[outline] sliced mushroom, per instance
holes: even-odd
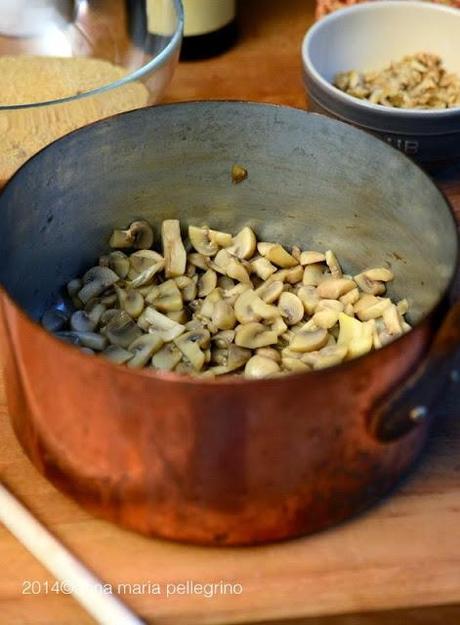
[[[226,272],[227,276],[240,282],[246,284],[252,285],[248,272],[246,269],[236,258],[230,257],[226,267]]]
[[[366,354],[373,348],[373,324],[370,322],[362,322],[343,313],[339,314],[339,322],[340,330],[337,342],[337,346],[342,346],[347,348],[347,358],[352,358]]]
[[[138,274],[142,273],[147,270],[154,266],[160,265],[163,269],[164,265],[164,259],[158,252],[151,250],[147,249],[145,250],[140,250],[130,255],[129,260],[131,268]]]
[[[341,364],[347,355],[347,348],[343,346],[333,345],[328,345],[317,351],[305,354],[302,358],[302,362],[304,362],[315,369],[322,369]]]
[[[339,298],[339,302],[340,300],[344,305],[344,306],[348,305],[352,305],[352,306],[359,300],[360,296],[359,290],[356,286],[346,293]]]
[[[266,346],[276,344],[278,340],[278,336],[275,331],[267,329],[263,324],[256,322],[252,322],[236,327],[235,340],[236,345],[250,349],[255,349]]]
[[[291,254],[300,264],[300,259],[302,251],[301,250],[297,245],[294,245],[291,250]]]
[[[144,310],[138,320],[138,325],[142,330],[152,332],[158,332],[161,336],[164,342],[172,341],[179,336],[185,331],[184,325],[177,323],[151,306],[147,306]]]
[[[70,326],[72,331],[79,332],[92,332],[96,329],[97,323],[95,323],[85,311],[80,310],[73,313],[70,320]]]
[[[254,290],[248,289],[239,296],[234,305],[235,318],[241,323],[245,323],[262,319],[274,320],[279,314],[279,312],[276,307],[267,304],[258,296]]]
[[[68,317],[67,314],[60,310],[56,309],[51,309],[46,311],[42,317],[41,322],[42,326],[47,330],[54,333],[59,332],[64,329],[68,321]]]
[[[311,315],[314,313],[320,299],[316,289],[314,286],[303,286],[298,288],[297,292],[297,296],[302,303],[306,314]]]
[[[182,298],[184,302],[191,302],[196,298],[197,294],[197,285],[198,279],[196,275],[194,278],[189,278],[190,282],[183,288],[181,292],[182,294]]]
[[[376,295],[380,295],[385,293],[386,289],[385,284],[380,281],[376,281],[372,280],[363,273],[361,273],[354,276],[354,280],[358,286],[364,293]]]
[[[244,370],[246,377],[256,379],[266,378],[279,372],[280,368],[278,364],[273,359],[267,358],[257,355],[250,358],[247,362]]]
[[[163,254],[165,262],[165,276],[169,278],[185,274],[187,259],[186,252],[182,241],[179,221],[175,219],[171,219],[162,221],[161,237],[162,235]]]
[[[141,314],[144,308],[144,299],[140,292],[131,288],[126,290],[117,288],[117,293],[119,300],[120,308],[126,311],[133,319],[137,319]]]
[[[182,294],[174,280],[168,280],[161,284],[147,296],[146,301],[161,312],[167,313],[182,310],[183,306]]]
[[[288,327],[284,321],[281,317],[277,317],[271,325],[271,329],[279,336],[283,335],[288,329]]]
[[[356,283],[352,280],[348,280],[344,278],[338,278],[330,277],[321,281],[317,288],[317,292],[320,297],[330,299],[338,299],[356,287]]]
[[[228,252],[241,260],[244,259],[248,259],[252,257],[256,249],[256,238],[254,232],[250,227],[246,226],[233,238],[232,246],[226,248]]]
[[[153,368],[161,370],[170,371],[174,370],[174,369],[182,359],[182,354],[181,352],[174,343],[167,343],[158,351],[153,355],[151,363]]]
[[[228,349],[226,367],[228,372],[234,371],[238,369],[244,365],[248,361],[252,354],[251,350],[232,344],[228,344]]]
[[[233,239],[232,234],[224,232],[210,229],[209,232],[209,237],[210,241],[214,243],[220,247],[226,248],[232,245]]]
[[[248,174],[247,169],[238,164],[234,164],[232,167],[231,172],[232,181],[234,184],[238,184],[244,181],[248,176]]]
[[[136,339],[129,345],[128,349],[133,355],[131,359],[127,362],[128,367],[133,368],[143,368],[156,352],[162,347],[164,342],[160,335],[155,333],[149,333],[151,334],[143,335]]]
[[[130,267],[130,259],[123,252],[119,251],[113,251],[109,256],[109,267],[118,275],[120,279],[124,279],[127,277]]]
[[[304,268],[300,265],[298,265],[290,269],[285,270],[285,282],[293,285],[298,283],[302,281],[304,272]]]
[[[271,243],[261,242],[257,244],[257,248],[260,254],[265,257],[274,264],[279,267],[286,268],[295,267],[299,262],[279,244]]]
[[[198,280],[198,297],[205,297],[215,289],[217,285],[217,275],[215,271],[209,268]]]
[[[304,270],[302,282],[304,286],[318,286],[324,278],[324,269],[323,265],[318,263],[306,265]]]
[[[102,353],[103,356],[112,362],[116,364],[124,364],[132,358],[133,354],[129,351],[119,346],[115,345],[109,345]]]
[[[209,333],[204,330],[201,331],[191,331],[184,334],[174,340],[175,343],[178,348],[187,359],[196,371],[200,371],[203,367],[205,363],[205,354],[201,349],[209,344]]]
[[[105,328],[105,334],[109,341],[114,345],[126,348],[137,338],[142,334],[141,330],[136,323],[125,311],[119,310],[117,315],[114,315],[107,324]]]
[[[110,246],[113,248],[127,248],[132,247],[136,249],[147,249],[152,247],[154,239],[153,231],[149,223],[143,220],[139,220],[131,223],[128,230],[114,230],[110,242]]]
[[[206,317],[208,320],[212,319],[213,314],[215,305],[218,301],[222,300],[222,295],[219,289],[216,289],[209,294],[203,301],[199,309],[199,313],[202,317]]]
[[[304,313],[304,307],[302,301],[293,293],[283,292],[280,297],[278,303],[278,309],[288,325],[293,325],[299,323],[303,319]]]
[[[384,323],[387,331],[390,335],[394,335],[398,336],[403,333],[403,331],[400,314],[396,305],[392,304],[390,300],[387,300],[388,304],[382,314]]]
[[[387,308],[391,305],[391,300],[387,298],[376,298],[377,302],[373,304],[366,307],[360,309],[357,313],[358,318],[362,321],[367,321],[371,319],[375,319],[382,316]]]
[[[188,233],[190,241],[194,249],[201,255],[207,257],[211,257],[215,255],[219,249],[217,243],[211,240],[210,237],[209,229],[205,228],[199,228],[195,226],[189,226]]]
[[[283,291],[283,286],[284,286],[282,281],[275,280],[271,281],[266,282],[254,291],[266,304],[271,304],[278,300],[280,296]]]
[[[215,303],[211,319],[216,328],[220,330],[230,330],[234,328],[237,322],[234,311],[233,307],[229,303],[224,300],[221,300]]]
[[[109,287],[118,282],[119,276],[109,268],[96,266],[87,271],[83,278],[83,286],[78,293],[79,298],[83,304],[88,303],[91,299],[100,295]]]
[[[216,346],[221,349],[227,348],[229,344],[234,341],[235,334],[235,330],[225,330],[217,333],[212,337],[212,341],[215,342]]]
[[[300,256],[300,264],[304,266],[306,265],[320,263],[325,262],[326,258],[324,254],[320,252],[314,251],[303,251]]]
[[[361,273],[365,276],[365,277],[372,281],[383,282],[388,282],[393,280],[394,276],[393,272],[386,268],[382,267],[375,268],[369,269]]]
[[[323,328],[321,328],[314,330],[304,329],[295,334],[289,345],[289,349],[295,352],[308,352],[318,350],[326,345],[328,338],[327,330]]]
[[[179,311],[174,311],[168,312],[166,313],[167,317],[180,324],[185,325],[189,320],[189,316],[186,311],[187,310],[183,309]]]
[[[281,356],[280,352],[276,349],[268,347],[261,347],[263,348],[258,348],[256,351],[256,355],[261,356],[265,358],[269,358],[273,360],[279,364],[281,361]]]
[[[92,332],[79,332],[71,331],[73,332],[60,333],[61,336],[66,335],[68,336],[73,335],[79,340],[77,344],[91,349],[98,352],[104,350],[107,345],[107,339],[102,335],[98,333]]]
[[[328,329],[332,328],[337,323],[340,313],[342,312],[344,307],[342,303],[336,300],[328,299],[324,299],[319,302],[315,312],[312,318],[312,322],[318,327]]]
[[[85,311],[90,319],[93,323],[95,329],[101,321],[102,315],[107,311],[107,306],[103,304],[96,301],[91,304],[86,306]]]
[[[310,370],[310,366],[298,358],[284,357],[281,362],[283,369],[295,373],[302,373]]]
[[[327,250],[325,254],[326,263],[331,273],[332,277],[337,278],[342,278],[343,274],[342,269],[335,255],[331,250]]]
[[[409,305],[408,300],[404,298],[403,300],[398,301],[396,305],[399,313],[402,317],[404,315],[408,312],[409,308]]]
[[[261,256],[251,261],[251,271],[255,273],[259,277],[263,280],[267,279],[276,271],[276,267],[266,258]]]

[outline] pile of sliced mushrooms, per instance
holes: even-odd
[[[408,310],[408,302],[404,299],[396,303],[385,296],[387,283],[393,279],[393,273],[386,267],[370,268],[354,276],[344,274],[334,253],[293,248],[289,251],[279,243],[257,241],[252,228],[244,227],[236,236],[206,227],[188,226],[188,241],[184,246],[179,220],[169,219],[161,223],[161,253],[153,250],[154,232],[146,221],[134,221],[127,230],[114,230],[110,240],[111,253],[100,258],[98,264],[66,286],[75,311],[69,316],[58,310],[50,310],[43,316],[42,325],[62,339],[77,345],[87,353],[98,353],[115,363],[134,368],[148,368],[202,376],[243,375],[249,378],[262,378],[329,367],[378,349],[411,329],[404,317]]]

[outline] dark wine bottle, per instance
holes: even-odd
[[[223,53],[235,43],[237,36],[236,13],[236,0],[183,0],[185,18],[184,35],[181,53],[181,60],[193,60],[209,58]]]

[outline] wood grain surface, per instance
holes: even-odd
[[[217,549],[190,547],[140,537],[95,519],[57,491],[37,473],[21,451],[10,428],[3,389],[0,382],[0,478],[78,556],[116,590],[119,584],[132,584],[121,588],[123,599],[150,624],[177,625],[247,623],[325,625],[439,625],[458,625],[460,618],[460,536],[460,424],[452,409],[441,417],[424,456],[414,472],[390,498],[357,519],[319,535],[272,546],[246,549]],[[241,5],[241,37],[238,46],[221,57],[209,61],[180,65],[165,101],[210,98],[252,99],[304,107],[305,101],[300,75],[299,47],[302,36],[314,17],[312,0],[248,0]],[[93,622],[68,595],[45,588],[55,580],[4,529],[0,527],[0,625],[89,625]],[[243,586],[241,595],[218,594],[212,598],[174,593],[171,585],[189,581],[197,583],[235,583]],[[460,177],[454,169],[444,173],[441,183],[460,212]],[[37,595],[22,593],[26,580],[36,580]],[[158,583],[161,595],[150,593]],[[143,591],[134,584],[150,584]],[[443,608],[420,609],[444,604]]]

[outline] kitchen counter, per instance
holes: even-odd
[[[163,625],[201,625],[264,622],[299,625],[457,625],[460,621],[460,421],[448,410],[440,417],[426,453],[410,477],[387,499],[357,519],[315,536],[265,547],[237,549],[198,548],[143,538],[90,516],[41,477],[21,451],[9,424],[3,387],[0,380],[0,476],[13,492],[78,556],[113,588],[125,583],[123,599],[149,623]],[[299,50],[302,35],[313,20],[312,0],[247,0],[241,4],[241,37],[237,46],[223,56],[208,61],[181,64],[166,95],[165,102],[206,98],[255,100],[305,107],[305,97],[301,81]],[[0,527],[0,624],[5,625],[89,625],[93,622],[70,597],[53,589],[53,579],[6,530]],[[221,581],[243,585],[241,594],[218,594],[212,598],[174,592],[172,584],[184,583],[217,583]],[[444,174],[441,184],[460,213],[460,171]]]

